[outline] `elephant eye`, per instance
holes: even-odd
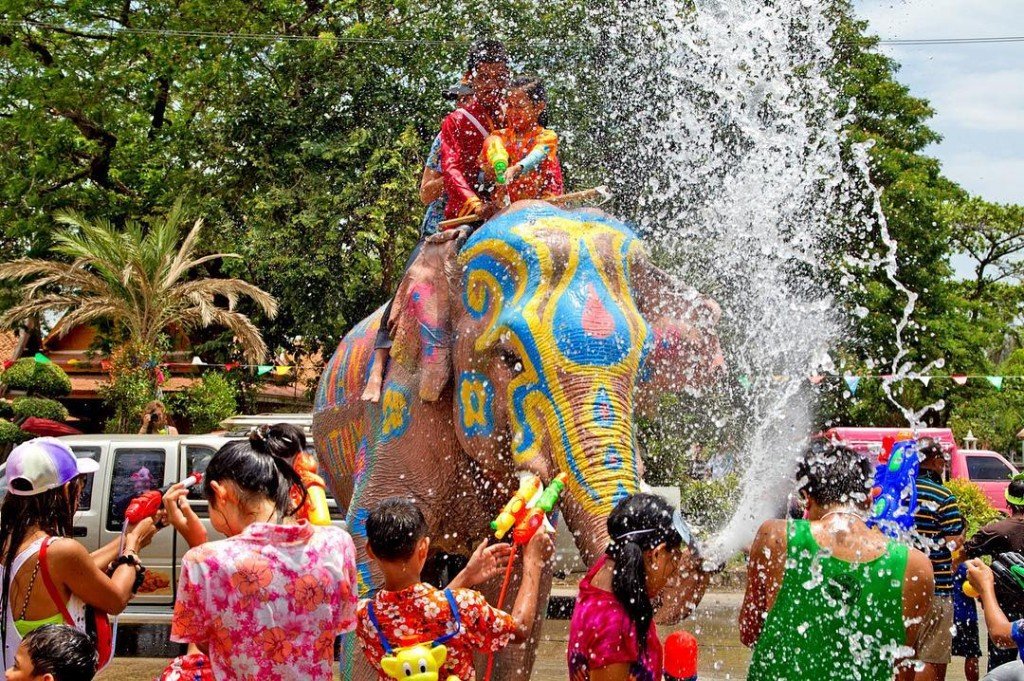
[[[504,349],[501,352],[501,361],[515,374],[523,373],[523,364],[520,358],[514,352]]]

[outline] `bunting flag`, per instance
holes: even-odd
[[[268,374],[275,368],[271,365],[257,365],[257,375],[262,376]]]
[[[855,396],[857,392],[861,378],[857,376],[851,376],[849,375],[844,377],[845,382],[850,392],[851,396]]]
[[[197,366],[202,366],[207,364],[198,356],[194,356],[191,362],[191,364]]]
[[[224,365],[224,368],[226,372],[230,372],[239,367],[239,363],[235,362],[229,362]]]
[[[279,376],[284,376],[290,373],[292,367],[288,366],[280,365],[274,368],[275,374]]]
[[[741,374],[737,379],[738,383],[745,389],[749,389],[752,384],[750,377],[746,374]]]
[[[966,385],[968,378],[966,375],[953,375],[951,377],[954,383],[960,386]]]
[[[34,359],[36,363],[41,364],[52,364],[51,360],[41,352],[39,352],[34,355]]]
[[[996,388],[997,391],[1001,391],[1003,384],[1003,376],[987,376],[986,378],[989,383]]]
[[[925,386],[923,387],[928,387],[931,381],[932,377],[930,376],[917,376],[918,380]]]

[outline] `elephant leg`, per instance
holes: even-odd
[[[528,641],[521,644],[512,644],[495,656],[491,681],[519,681],[530,678],[542,632],[552,585],[553,573],[553,564],[550,560],[542,572],[538,592],[537,611]],[[513,571],[512,578],[502,609],[507,612],[512,612],[518,594],[522,576],[522,547],[518,547],[516,558],[517,564]],[[497,605],[502,579],[498,577],[478,589],[486,596],[489,603]],[[477,679],[483,679],[487,664],[487,655],[476,655]]]

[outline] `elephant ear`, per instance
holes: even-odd
[[[634,295],[638,308],[652,329],[652,344],[641,374],[641,380],[644,385],[640,395],[655,400],[661,392],[676,392],[688,387],[699,388],[708,385],[718,377],[724,364],[716,328],[721,312],[716,302],[683,283],[680,279],[654,266],[644,252],[640,251],[632,258],[630,272]]]
[[[451,377],[451,307],[453,300],[458,244],[453,240],[437,243],[426,242],[408,270],[397,290],[388,323],[392,340],[391,357],[412,374],[418,376],[420,398],[427,402],[437,401]]]

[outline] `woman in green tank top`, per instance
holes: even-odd
[[[866,525],[873,469],[870,460],[848,448],[818,440],[810,446],[798,468],[797,478],[803,481],[800,492],[807,505],[807,520],[769,520],[761,526],[750,552],[747,589],[740,617],[741,640],[754,648],[748,681],[798,681],[824,679],[836,681],[890,681],[897,663],[913,656],[919,618],[926,615],[933,586],[932,566],[924,554],[893,541]]]

